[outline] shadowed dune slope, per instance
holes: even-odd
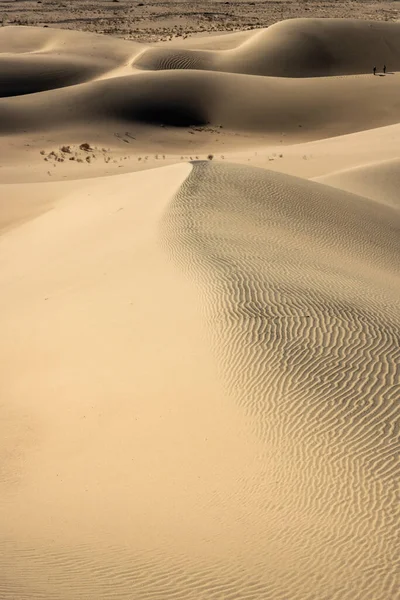
[[[282,133],[307,136],[311,139],[343,134],[397,122],[400,117],[400,105],[397,99],[400,89],[399,79],[395,77],[377,78],[366,76],[350,78],[316,78],[311,81],[303,79],[263,78],[233,74],[192,71],[171,71],[146,73],[87,83],[78,86],[10,99],[0,99],[0,132],[45,130],[68,124],[85,123],[102,127],[109,121],[118,121],[183,126],[213,124],[236,130],[247,130],[274,134],[280,138]]]
[[[5,27],[0,30],[0,91],[0,96],[13,96],[66,86],[89,80],[118,67],[130,64],[137,68],[152,70],[191,69],[279,77],[306,77],[370,73],[374,64],[380,69],[385,62],[390,70],[400,69],[400,25],[396,23],[381,23],[337,19],[295,19],[276,24],[265,30],[216,37],[213,47],[213,37],[205,41],[188,40],[175,46],[147,47],[137,43],[99,35],[77,32],[30,27]]]
[[[43,55],[17,55],[4,57],[0,55],[0,97],[8,97],[34,93],[72,85],[88,81],[110,69],[101,62],[81,57],[68,58]]]
[[[374,199],[384,204],[387,204],[400,209],[400,159],[396,159],[388,161],[364,165],[357,167],[340,171],[317,178],[314,180],[328,185],[354,193],[361,195],[367,198]]]
[[[33,93],[72,85],[91,80],[131,60],[143,47],[138,44],[95,34],[30,27],[5,27],[0,29],[0,97],[7,97]]]
[[[203,69],[256,75],[288,77],[303,77],[371,73],[374,65],[379,69],[386,63],[389,70],[400,70],[400,24],[395,23],[360,21],[348,19],[294,19],[278,23],[265,30],[256,31],[237,47],[224,51],[175,48],[149,48],[134,63],[136,67],[155,70],[168,69]]]

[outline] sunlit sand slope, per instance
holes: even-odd
[[[122,40],[115,37],[84,32],[39,27],[5,26],[0,29],[0,53],[12,53],[24,55],[35,54],[44,55],[53,53],[58,55],[75,57],[82,53],[87,57],[101,59],[105,62],[109,61],[113,64],[119,63],[133,56],[138,49],[144,49],[144,45],[131,41]]]
[[[372,163],[349,169],[336,172],[316,179],[316,181],[370,198],[382,203],[391,205],[400,209],[400,158],[388,161]]]
[[[255,168],[203,162],[82,183],[79,191],[53,202],[51,210],[7,232],[1,237],[0,360],[3,367],[0,450],[0,597],[5,600],[145,599],[208,600],[227,598],[278,600],[388,600],[396,597],[398,504],[397,500],[400,332],[399,279],[400,213],[389,206],[327,186]]]
[[[399,138],[400,104],[400,24],[311,19],[288,21],[260,30],[152,46],[84,33],[28,27],[0,28],[0,289],[0,600],[395,600],[400,569],[397,536],[399,520],[400,282]],[[159,163],[182,161],[179,165],[110,177],[92,177]],[[268,166],[305,177],[320,177],[319,183],[267,170]],[[372,67],[389,67],[386,76],[372,76]],[[230,160],[261,165],[263,169],[228,164]],[[186,163],[186,154],[215,160]]]
[[[177,265],[196,281],[203,296],[211,339],[232,397],[254,421],[254,430],[275,456],[284,456],[290,466],[288,472],[279,474],[277,486],[282,493],[280,509],[287,514],[287,529],[263,540],[268,518],[258,525],[258,537],[253,542],[260,549],[282,543],[298,552],[297,570],[279,580],[276,572],[271,577],[273,591],[261,596],[271,598],[393,598],[396,575],[395,524],[400,511],[395,501],[395,482],[398,475],[400,374],[398,369],[400,322],[399,287],[400,213],[382,204],[306,181],[254,169],[197,163],[169,209],[164,225],[164,241]],[[325,521],[322,534],[320,518]]]
[[[385,63],[391,71],[400,69],[400,25],[396,23],[365,21],[346,19],[293,19],[278,23],[267,29],[257,30],[244,40],[239,38],[237,46],[225,51],[196,48],[190,49],[193,40],[187,40],[187,48],[149,48],[135,62],[135,66],[147,69],[195,69],[212,70],[268,76],[293,77],[307,77],[371,73],[374,65],[380,70]]]

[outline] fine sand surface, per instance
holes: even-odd
[[[221,600],[394,600],[399,598],[399,555],[400,245],[400,24],[347,20],[294,19],[263,29],[152,44],[60,29],[32,27],[0,28],[0,600]],[[370,73],[375,62],[380,75]]]

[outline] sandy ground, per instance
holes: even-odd
[[[74,3],[74,9],[54,3],[2,3],[3,23],[19,19],[60,27],[4,27],[0,29],[0,590],[1,600],[151,599],[202,600],[392,600],[399,598],[398,499],[400,316],[399,292],[400,26],[396,23],[331,19],[295,19],[257,30],[182,38],[190,31],[237,28],[243,13],[249,16],[242,28],[269,24],[281,14],[329,13],[395,20],[395,3],[300,4],[297,13],[291,3],[210,3],[209,14],[192,4],[129,4],[129,17],[137,25],[120,38],[62,28],[111,31],[128,7],[121,3]],[[179,14],[185,24],[181,39],[153,44],[152,36],[169,38]],[[229,14],[233,24],[206,18],[213,13]]]
[[[153,0],[142,2],[127,0],[104,0],[95,2],[88,0],[75,0],[68,2],[53,0],[34,1],[30,0],[2,0],[1,5],[1,13],[0,18],[3,25],[21,25],[59,27],[112,35],[147,42],[177,40],[206,33],[227,32],[266,27],[283,20],[295,18],[346,18],[369,19],[377,21],[397,21],[399,17],[398,1],[340,0],[331,1],[305,0],[298,2],[291,0],[216,0],[199,1],[165,0],[161,1]]]

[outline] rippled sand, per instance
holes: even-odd
[[[0,412],[0,598],[6,600],[94,599],[391,600],[398,597],[398,521],[400,355],[398,150],[400,141],[397,73],[377,78],[368,72],[372,50],[395,71],[400,60],[399,25],[304,20],[282,23],[265,31],[191,41],[185,48],[148,46],[81,33],[29,28],[0,29],[0,76],[3,82],[0,104],[0,330],[1,393]]]

